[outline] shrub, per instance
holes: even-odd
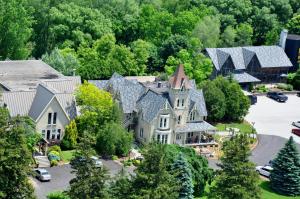
[[[71,198],[64,193],[59,191],[55,192],[53,192],[48,194],[47,197],[47,199],[69,199]]]
[[[118,156],[114,155],[112,156],[112,160],[117,160],[118,158]]]
[[[136,160],[136,159],[132,161],[134,163],[132,164],[136,166],[140,165],[141,161],[140,160]]]
[[[56,160],[51,160],[50,163],[51,167],[56,166],[58,165],[58,161]]]
[[[77,143],[78,132],[75,120],[72,120],[68,126],[67,127],[66,125],[65,134],[61,143],[61,146],[62,148],[67,150],[74,149]]]
[[[60,161],[61,157],[60,159],[60,154],[56,151],[52,151],[48,154],[48,158],[51,162],[53,160]]]
[[[61,154],[61,150],[60,146],[56,145],[49,147],[48,150],[48,154],[53,151],[58,152],[58,154]]]
[[[277,87],[278,88],[283,90],[292,91],[293,90],[293,86],[289,84],[285,84],[281,83],[282,84],[278,84]]]

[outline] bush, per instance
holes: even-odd
[[[58,161],[56,160],[52,160],[51,159],[50,164],[51,167],[56,166],[58,165]]]
[[[50,193],[47,195],[47,199],[70,199],[70,197],[68,197],[65,193],[58,191],[59,192],[54,192]]]
[[[141,162],[140,160],[136,160],[136,159],[132,161],[133,165],[135,166],[139,166]]]
[[[77,143],[78,132],[75,120],[72,120],[69,125],[67,125],[65,130],[65,134],[61,143],[61,147],[65,150],[69,150],[74,149]]]
[[[58,154],[61,154],[61,150],[60,146],[56,145],[49,147],[48,150],[48,154],[53,151],[58,152]]]
[[[52,152],[48,153],[48,158],[51,162],[53,160],[60,161],[61,157],[60,159],[60,154],[56,151],[50,151]]]
[[[277,88],[288,91],[292,91],[293,90],[293,86],[289,84],[285,84],[281,83],[282,84],[278,84],[277,87]]]
[[[255,89],[256,91],[260,93],[264,93],[269,91],[268,87],[267,89],[265,85],[258,85]]]
[[[118,160],[118,156],[114,155],[112,156],[112,160]]]

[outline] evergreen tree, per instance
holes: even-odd
[[[172,166],[172,170],[174,171],[175,175],[176,178],[180,186],[179,195],[179,199],[192,199],[193,197],[193,185],[191,169],[190,170],[189,165],[186,159],[183,154],[184,153],[180,153],[175,161]]]
[[[25,134],[25,130],[18,118],[12,120],[8,120],[4,126],[0,126],[0,198],[13,199],[24,199],[22,198],[30,199],[35,198],[33,188],[29,182],[28,175],[30,172],[31,157],[30,153],[26,144]],[[5,112],[2,107],[0,113]],[[3,114],[0,119],[2,121]],[[8,118],[7,115],[3,117]]]
[[[76,177],[70,181],[70,190],[68,190],[68,195],[73,199],[94,199],[96,198],[107,199],[110,197],[108,196],[107,183],[108,177],[107,170],[101,167],[96,167],[94,162],[91,158],[94,152],[91,146],[94,144],[91,138],[85,135],[87,133],[84,133],[83,138],[79,141],[82,141],[78,144],[78,148],[75,155],[75,159],[71,161],[71,165],[74,170]]]
[[[136,176],[133,182],[134,189],[132,198],[153,199],[171,199],[178,198],[178,194],[179,188],[178,184],[175,178],[172,174],[168,172],[167,167],[165,156],[165,145],[153,143],[148,146],[144,155],[144,160],[141,164],[136,171]]]
[[[285,145],[279,152],[273,164],[273,169],[275,169],[271,172],[270,181],[271,187],[277,192],[281,194],[286,195],[295,196],[300,195],[300,159],[299,154],[292,136],[290,138]]]
[[[62,148],[67,149],[74,149],[75,145],[76,147],[78,134],[76,123],[73,119],[67,127],[66,125],[65,134],[62,141],[61,146]]]
[[[218,199],[231,199],[235,198],[242,199],[256,199],[260,198],[260,190],[258,186],[259,181],[259,177],[255,169],[255,165],[249,161],[250,150],[249,145],[249,140],[245,134],[241,134],[232,138],[228,141],[224,142],[223,149],[224,156],[221,159],[221,166],[222,170],[215,180],[215,185],[211,189],[210,193],[209,198]]]

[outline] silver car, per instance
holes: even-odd
[[[295,121],[297,122],[293,122],[292,125],[296,127],[300,128],[300,121]]]
[[[271,166],[267,165],[265,166],[258,166],[256,167],[256,171],[261,175],[266,176],[264,177],[269,177],[271,172],[273,169]]]
[[[45,169],[37,169],[35,170],[36,174],[36,178],[40,180],[41,181],[49,181],[51,180],[51,176],[47,170]]]
[[[103,164],[101,160],[97,157],[95,156],[91,156],[91,158],[93,161],[95,165],[95,167],[97,167],[98,168],[103,166]]]

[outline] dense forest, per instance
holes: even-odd
[[[203,50],[207,47],[225,47],[251,45],[272,45],[277,43],[281,29],[286,27],[290,33],[300,34],[300,0],[294,0],[144,0],[0,0],[0,60],[41,59],[57,69],[66,75],[71,75],[74,71],[84,79],[99,79],[108,78],[115,71],[123,75],[134,75],[155,74],[165,71],[170,74],[178,63],[185,64],[187,72],[199,82],[207,77],[211,70],[211,61],[203,55]]]

